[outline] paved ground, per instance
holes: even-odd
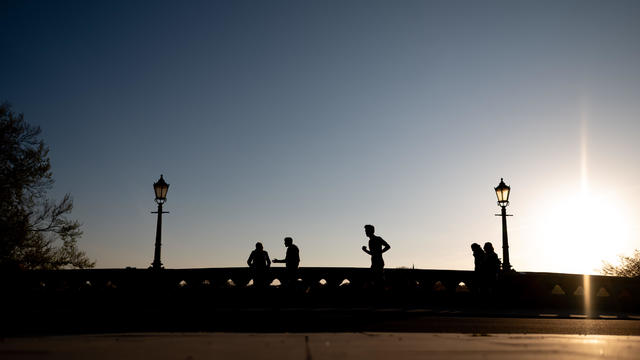
[[[640,320],[598,319],[572,318],[502,318],[480,317],[453,317],[424,316],[415,318],[397,319],[392,319],[372,325],[370,330],[381,331],[446,333],[507,334],[550,334],[595,335],[613,335],[640,336]]]
[[[47,359],[177,359],[188,360],[211,359],[299,359],[303,360],[334,359],[448,359],[589,359],[637,359],[640,352],[640,337],[588,335],[537,335],[493,334],[489,335],[469,334],[411,333],[321,333],[299,334],[175,333],[149,333],[143,334],[88,335],[43,337],[5,338],[0,344],[0,358],[8,360]]]
[[[0,322],[0,336],[30,336],[121,333],[198,332],[286,333],[351,332],[410,332],[495,334],[499,333],[532,334],[615,335],[640,336],[640,318],[635,315],[614,316],[610,315],[587,318],[584,314],[516,313],[506,313],[494,315],[465,313],[458,311],[438,311],[423,309],[318,309],[280,310],[247,309],[240,311],[196,311],[189,313],[171,312],[127,313],[99,312],[88,314],[78,312],[70,313],[57,313],[53,316],[15,313],[13,319],[3,318]]]

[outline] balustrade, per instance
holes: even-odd
[[[376,287],[370,280],[370,270],[365,268],[300,268],[295,289],[285,289],[285,268],[274,267],[269,270],[265,278],[268,285],[265,289],[256,289],[248,268],[169,269],[162,270],[140,269],[108,269],[33,271],[5,274],[3,284],[18,299],[27,299],[31,297],[80,296],[110,296],[114,298],[132,298],[149,293],[164,294],[169,298],[182,302],[202,296],[213,306],[245,306],[255,296],[250,292],[263,291],[260,298],[265,301],[272,297],[276,305],[281,301],[300,301],[302,305],[314,306],[328,302],[333,306],[350,306],[356,303],[368,304],[382,295],[387,302],[402,306],[411,307],[434,304],[448,304],[470,307],[478,305],[478,299],[487,298],[501,306],[537,308],[584,308],[588,306],[609,311],[640,311],[640,279],[553,273],[513,273],[499,280],[491,293],[485,289],[477,289],[472,271],[401,269],[386,269],[384,275],[384,285]]]

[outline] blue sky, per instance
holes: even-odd
[[[601,262],[640,247],[640,168],[637,136],[640,132],[640,41],[640,3],[631,1],[322,1],[57,2],[11,1],[0,4],[0,98],[41,128],[49,146],[56,184],[51,195],[73,194],[75,205],[73,216],[85,225],[81,246],[101,267],[148,266],[152,260],[155,224],[152,184],[162,173],[170,184],[163,234],[163,263],[168,267],[243,266],[255,241],[261,241],[272,256],[283,256],[282,237],[291,235],[301,248],[302,266],[368,266],[363,225],[372,223],[393,248],[385,256],[389,267],[471,269],[470,243],[490,241],[499,249],[501,238],[494,188],[502,176],[513,189],[509,221],[511,262],[518,271],[592,272]]]

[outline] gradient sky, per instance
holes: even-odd
[[[512,188],[509,225],[511,264],[519,271],[594,272],[602,263],[640,247],[640,1],[334,1],[107,1],[101,2],[1,1],[0,8],[0,101],[8,101],[33,124],[41,126],[50,153],[56,184],[51,196],[73,193],[75,208],[72,215],[84,224],[80,245],[100,267],[146,267],[152,262],[156,220],[152,186],[162,172],[170,186],[164,220],[162,262],[168,268],[243,266],[256,241],[261,241],[272,257],[284,257],[283,236],[292,236],[301,249],[302,266],[368,266],[370,260],[359,248],[366,243],[362,225],[372,223],[393,248],[384,256],[388,267],[472,269],[471,243],[491,241],[501,255],[501,230],[494,190],[502,176]]]

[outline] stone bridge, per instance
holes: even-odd
[[[408,324],[438,323],[441,316],[468,317],[537,317],[541,316],[634,319],[640,318],[640,279],[553,273],[511,273],[501,277],[492,291],[474,288],[472,271],[401,269],[386,269],[383,286],[372,286],[369,268],[300,268],[296,285],[288,288],[280,284],[285,268],[270,268],[267,278],[270,285],[265,287],[253,286],[249,268],[153,269],[111,269],[28,271],[0,274],[4,290],[0,302],[1,315],[0,335],[169,331],[243,331],[258,332],[408,330]]]
[[[280,280],[285,276],[284,268],[272,267],[268,274],[269,287],[262,289],[255,289],[248,267],[238,268],[163,269],[157,270],[135,268],[43,271],[26,271],[4,276],[4,284],[10,288],[11,299],[20,307],[36,298],[66,304],[100,302],[107,298],[116,303],[129,301],[136,302],[150,297],[149,306],[160,301],[196,305],[205,303],[207,307],[259,307],[256,295],[264,306],[329,307],[376,306],[413,307],[452,305],[466,308],[489,305],[505,308],[521,308],[558,309],[640,312],[640,279],[603,276],[554,273],[514,273],[501,277],[493,290],[476,290],[473,283],[474,275],[472,271],[404,269],[386,269],[383,288],[371,286],[369,268],[334,268],[308,267],[299,269],[297,286],[293,289],[283,288]]]

